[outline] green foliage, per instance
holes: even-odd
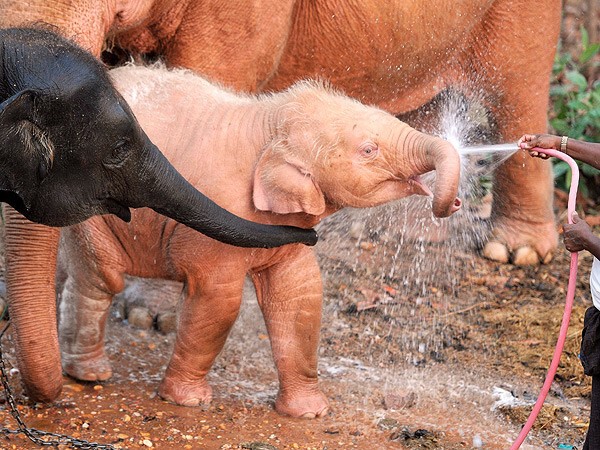
[[[555,135],[566,135],[572,138],[592,142],[600,142],[600,80],[592,79],[595,68],[600,65],[596,56],[600,54],[600,43],[590,43],[587,31],[582,27],[581,32],[582,39],[581,51],[575,55],[559,50],[555,59],[550,96],[552,110],[550,114],[550,124]],[[580,184],[579,189],[584,196],[588,196],[595,179],[600,171],[586,164],[577,162],[580,168]],[[554,175],[557,186],[568,192],[571,180],[571,174],[567,164],[559,160],[554,160]]]

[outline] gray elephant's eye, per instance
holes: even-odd
[[[129,143],[128,139],[121,139],[114,144],[111,154],[106,162],[107,165],[115,166],[119,166],[123,164],[126,160],[128,156],[129,152]]]

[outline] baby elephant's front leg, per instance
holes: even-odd
[[[206,376],[223,347],[230,330],[238,315],[241,303],[244,275],[237,276],[230,271],[223,270],[221,273],[211,278],[211,283],[203,283],[201,287],[188,285],[182,305],[180,306],[176,341],[174,351],[159,389],[159,395],[165,400],[185,406],[203,406],[209,404],[212,399],[212,390],[206,380]],[[218,279],[219,276],[225,278],[231,276],[233,280]]]
[[[323,416],[327,413],[329,406],[328,400],[318,387],[317,366],[317,353],[320,333],[322,302],[322,285],[319,268],[312,250],[300,247],[295,258],[281,262],[253,275],[259,303],[264,316],[271,343],[273,355],[278,372],[280,386],[275,408],[281,414],[297,417],[312,418]]]

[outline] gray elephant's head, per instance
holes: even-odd
[[[312,230],[262,225],[243,220],[220,208],[188,184],[169,163],[141,129],[128,105],[112,85],[104,67],[91,55],[50,31],[35,29],[7,29],[0,32],[0,201],[7,202],[30,220],[52,226],[65,226],[80,222],[94,215],[112,213],[127,221],[130,217],[129,207],[149,207],[214,238],[234,245],[252,247],[271,247],[293,242],[314,243],[317,237]]]

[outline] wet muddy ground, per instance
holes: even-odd
[[[464,223],[456,222],[446,230],[438,224],[427,225],[441,243],[414,240],[409,236],[423,234],[421,229],[401,232],[405,202],[394,207],[341,213],[322,225],[317,249],[325,283],[325,301],[319,364],[321,385],[331,402],[331,414],[318,420],[301,420],[278,416],[272,408],[278,385],[264,326],[250,288],[240,317],[209,378],[214,388],[214,401],[208,410],[170,405],[155,394],[170,354],[174,335],[134,328],[114,315],[110,322],[107,345],[114,372],[113,378],[103,383],[82,383],[66,378],[61,399],[52,405],[31,405],[22,394],[18,372],[11,370],[9,376],[23,419],[28,426],[124,448],[195,449],[472,449],[506,449],[514,441],[541,387],[553,352],[562,315],[570,257],[562,247],[552,263],[531,269],[498,264],[479,258],[474,250],[478,225],[465,232]],[[591,260],[589,254],[582,254],[574,312],[564,353],[553,389],[524,449],[581,448],[589,412],[590,380],[584,376],[577,357],[584,309],[590,304],[587,281]],[[0,435],[0,448],[39,449],[22,435]],[[2,342],[8,369],[15,363],[10,331]],[[0,406],[0,426],[17,427],[5,403]]]

